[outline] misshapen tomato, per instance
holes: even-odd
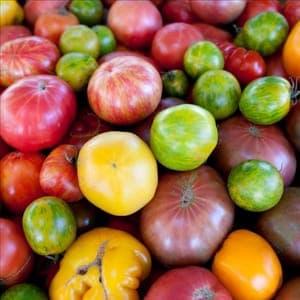
[[[224,241],[223,245],[216,253],[213,260],[212,271],[229,291],[235,300],[264,300],[272,298],[280,286],[282,281],[282,268],[279,259],[271,246],[263,237],[249,230],[243,229],[238,229],[231,232]]]
[[[283,64],[285,69],[288,74],[289,75],[293,77],[298,78],[300,77],[300,46],[299,48],[300,42],[300,21],[298,21],[291,30],[288,35],[283,47],[282,58],[283,60]]]

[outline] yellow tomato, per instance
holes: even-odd
[[[17,24],[21,24],[23,21],[24,17],[24,13],[23,9],[16,0],[0,0],[0,26],[10,25]]]
[[[131,132],[110,131],[99,134],[87,141],[82,147],[79,152],[77,163],[79,185],[84,196],[93,204],[103,210],[113,215],[128,215],[135,212],[147,204],[153,197],[157,187],[158,181],[158,173],[156,160],[149,146],[139,137]]]
[[[270,300],[279,288],[282,282],[282,268],[279,260],[275,252],[268,242],[261,236],[251,231],[244,229],[239,229],[230,233],[224,242],[222,246],[216,253],[213,259],[212,271],[229,291],[235,300]]]
[[[137,300],[139,297],[137,290],[141,281],[148,277],[151,270],[151,257],[149,252],[145,246],[139,241],[128,233],[115,229],[103,227],[99,227],[82,234],[75,241],[66,251],[60,263],[59,269],[52,280],[49,289],[50,300],[103,300],[108,299],[121,300],[125,299],[130,300]]]

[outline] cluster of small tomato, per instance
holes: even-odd
[[[0,286],[1,300],[44,299],[60,300],[79,299],[239,299],[244,300],[277,299],[300,299],[300,225],[299,221],[300,189],[299,162],[300,140],[300,105],[299,101],[300,53],[300,1],[294,0],[218,0],[156,0],[0,0],[0,92],[3,97],[0,114]],[[94,169],[96,153],[91,139],[99,134],[112,132],[111,140],[124,131],[131,131],[146,143],[136,140],[137,156],[146,157],[149,168],[153,168],[151,149],[158,161],[159,185],[153,173],[144,175],[144,191],[137,195],[133,204],[112,205],[109,197],[100,204],[99,195],[92,190],[98,178]],[[176,161],[159,147],[172,144],[169,131],[164,144],[150,144],[150,127],[163,128],[164,124],[155,116],[164,109],[187,103],[199,106],[210,112],[213,117],[206,137],[215,143],[204,149],[205,156],[186,172],[177,172],[186,158],[179,153]],[[148,80],[148,93],[152,92],[147,113],[140,108],[123,107],[123,119],[104,101],[99,105],[97,69],[118,57],[128,57],[106,67],[105,71],[109,73],[120,64],[140,63],[143,80]],[[247,185],[242,180],[248,166],[244,165],[230,172],[240,162],[256,155],[268,162],[263,168],[275,167],[265,175],[274,179],[267,188],[281,195],[274,200],[270,197],[263,208],[256,201],[261,196],[252,194],[246,204],[237,197]],[[29,110],[16,118],[19,107],[38,81],[40,99],[48,99],[47,106],[57,107],[50,118],[46,104],[36,116]],[[182,210],[193,202],[192,195],[197,187],[201,189],[200,210],[195,206],[191,212],[203,218],[202,223],[184,214]],[[28,89],[14,84],[31,75],[46,75],[41,82],[33,77]],[[145,204],[142,199],[146,189],[157,189],[151,204],[141,211]],[[262,102],[266,93],[275,98],[271,114]],[[223,179],[228,178],[229,172],[232,186],[229,200]],[[211,96],[227,89],[231,92],[222,93],[223,102],[213,101]],[[116,95],[104,86],[105,77],[101,77],[103,94]],[[186,233],[175,229],[179,222],[185,222]],[[263,177],[255,171],[257,178],[251,182],[253,189]],[[216,197],[217,207],[211,208],[208,198]],[[145,84],[139,77],[139,88],[138,93],[145,91]],[[187,105],[181,116],[196,112]],[[127,184],[135,193],[134,184],[127,177]],[[134,69],[126,74],[136,81]],[[218,129],[218,137],[211,135],[211,128]],[[85,179],[78,185],[78,170]],[[174,219],[179,204],[182,216]],[[171,204],[167,208],[162,199],[168,199]],[[27,127],[19,127],[20,119]],[[183,184],[192,179],[194,184]],[[65,111],[63,118],[58,111]],[[61,124],[55,130],[54,123]]]

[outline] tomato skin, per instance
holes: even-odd
[[[285,0],[283,7],[283,12],[282,10],[283,15],[286,17],[291,29],[299,20],[300,22],[300,3],[299,1],[289,0]]]
[[[0,21],[0,27],[7,25],[20,24],[23,22],[24,17],[24,13],[23,9],[19,3],[15,0],[1,0]]]
[[[285,69],[288,74],[289,75],[295,78],[299,78],[300,76],[300,46],[299,48],[300,42],[300,21],[298,21],[291,30],[288,35],[283,46],[282,58],[283,60],[283,65]]]
[[[256,51],[252,50],[248,50],[242,47],[238,47],[231,43],[226,41],[217,42],[218,47],[222,50],[225,60],[225,64],[224,69],[232,73],[238,80],[242,85],[246,85],[252,81],[265,75],[266,73],[266,64],[264,58]]]
[[[235,300],[259,300],[272,299],[282,282],[282,269],[281,264],[275,252],[268,242],[261,236],[247,229],[238,229],[231,232],[226,238],[221,248],[216,253],[213,259],[212,267],[212,271],[229,291]]]
[[[31,36],[32,34],[31,30],[27,27],[23,25],[9,25],[5,26],[1,26],[0,29],[0,47],[4,42],[18,38],[27,36]]]
[[[31,272],[33,268],[34,262],[34,254],[27,242],[21,227],[10,219],[1,217],[0,220],[0,265],[0,284],[8,287],[22,282],[27,279]]]
[[[278,292],[275,298],[275,300],[287,300],[300,299],[300,276],[295,277],[291,278],[285,282]]]
[[[34,34],[48,39],[57,45],[59,44],[59,40],[61,35],[65,29],[69,26],[80,24],[78,18],[72,13],[64,8],[59,9],[59,10],[45,14],[40,15],[36,21],[34,27]]]

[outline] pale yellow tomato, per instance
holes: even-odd
[[[158,181],[158,172],[156,160],[149,146],[139,137],[131,132],[110,131],[99,134],[87,141],[81,148],[78,156],[77,165],[79,185],[84,196],[92,203],[104,211],[114,215],[128,215],[135,212],[147,204],[153,197],[157,187]]]

